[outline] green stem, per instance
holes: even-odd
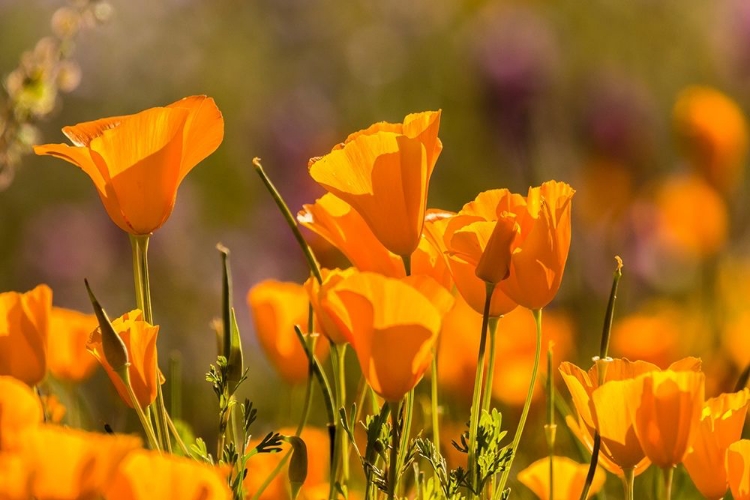
[[[548,500],[554,500],[554,448],[552,447],[549,451],[549,493]]]
[[[331,482],[329,490],[329,499],[333,500],[337,491],[336,484],[338,483],[345,492],[349,473],[348,462],[348,440],[340,418],[335,418],[335,433],[333,466],[331,470]],[[345,406],[346,402],[345,373],[345,362],[346,344],[341,345],[336,345],[332,353],[331,359],[334,366],[334,373],[335,407],[337,411]]]
[[[407,255],[405,256],[401,256],[403,263],[406,276],[410,276],[411,274],[411,255]]]
[[[398,430],[399,429],[398,404],[391,410],[392,430],[392,442],[390,452],[389,467],[389,471],[387,483],[388,489],[388,500],[394,500],[398,484],[398,478],[399,446],[400,438]],[[390,402],[386,404],[394,404]]]
[[[634,500],[634,479],[635,477],[634,470],[631,466],[631,468],[622,469],[623,473],[624,495],[624,500]]]
[[[529,411],[538,372],[541,354],[542,316],[542,309],[536,309],[532,311],[536,325],[536,344],[535,357],[530,384],[528,390],[520,421],[511,446],[512,454],[508,464],[502,475],[499,487],[500,491],[504,490],[507,481],[510,474],[512,463],[517,454],[518,447]]]
[[[322,277],[319,265],[311,249],[302,235],[296,220],[275,186],[265,172],[259,158],[254,158],[252,162],[262,181],[274,200],[281,213],[291,230],[307,261],[311,271],[318,283],[322,283]]]
[[[121,377],[126,388],[132,404],[137,414],[146,435],[151,448],[160,452],[161,450],[153,429],[149,422],[149,421],[139,403],[131,385],[127,366],[125,366],[123,370],[117,374]]]
[[[431,365],[431,411],[432,429],[433,443],[439,449],[440,445],[439,422],[438,382],[438,362],[437,358],[438,352],[438,346],[435,346],[433,353],[433,357]]]
[[[468,464],[470,478],[469,499],[476,498],[479,493],[476,491],[478,487],[478,466],[476,453],[478,428],[481,398],[482,392],[482,384],[484,373],[484,364],[491,298],[494,291],[495,285],[491,283],[486,283],[486,292],[480,341],[474,387],[472,404],[470,418]]]
[[[189,451],[176,428],[174,423],[171,418],[167,415],[168,419],[167,423],[172,434],[175,439],[175,441],[180,448],[183,453],[187,458],[192,456]]]
[[[482,402],[482,410],[489,411],[491,405],[492,395],[492,388],[495,368],[496,348],[496,335],[499,318],[493,317],[489,319],[489,337],[490,341],[489,350],[489,358]]]
[[[400,471],[407,457],[405,456],[409,449],[409,442],[413,418],[415,395],[413,387],[406,395],[404,403],[404,415],[402,424],[397,465]],[[397,489],[397,493],[401,496],[402,492]],[[435,446],[439,446],[436,442]]]
[[[671,500],[672,494],[672,488],[674,472],[675,467],[670,467],[663,469],[665,481],[665,500]]]

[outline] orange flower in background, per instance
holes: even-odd
[[[12,377],[6,376],[0,376],[0,452],[15,446],[15,442],[22,431],[27,428],[43,422],[44,414],[39,400],[33,390],[22,382]]]
[[[420,381],[432,358],[432,349],[437,339],[441,324],[441,312],[424,294],[405,282],[372,273],[357,273],[340,281],[328,294],[327,312],[336,322],[344,324],[353,335],[352,343],[365,378],[375,392],[388,401],[397,402]],[[447,294],[443,287],[433,280],[434,287]]]
[[[0,293],[0,375],[9,375],[15,377],[31,386],[38,384],[45,377],[47,365],[46,356],[50,313],[52,306],[52,292],[47,285],[40,285],[26,293],[9,292]]]
[[[120,464],[127,454],[140,447],[142,441],[138,437],[122,435],[108,435],[74,430],[53,425],[40,425],[25,431],[13,453],[21,458],[30,471],[32,497],[38,500],[75,500],[99,498],[111,482]]]
[[[661,302],[642,308],[637,312],[616,320],[612,327],[610,345],[610,350],[625,358],[642,360],[656,365],[662,368],[666,368],[672,360],[682,354],[690,340],[686,335],[689,327],[683,319],[688,312],[681,309],[676,305]]]
[[[750,440],[744,439],[729,445],[726,455],[726,473],[734,500],[750,500]]]
[[[683,463],[695,485],[705,498],[714,499],[723,498],[728,488],[728,483],[725,465],[725,459],[726,451],[731,444],[740,439],[745,421],[750,394],[750,389],[745,389],[740,392],[725,394],[707,400],[704,405],[698,430],[692,438],[691,443],[692,450],[684,457]]]
[[[553,456],[554,482],[554,495],[550,495],[549,472],[549,457],[539,459],[518,473],[518,480],[532,491],[542,500],[547,500],[553,497],[560,500],[571,500],[579,498],[586,480],[589,464],[578,463],[565,456]],[[592,496],[602,489],[606,479],[606,475],[604,471],[598,468],[594,476],[587,498]]]
[[[143,313],[139,310],[134,310],[112,321],[112,325],[116,333],[122,340],[127,351],[130,364],[128,368],[132,389],[141,408],[145,408],[155,400],[158,388],[157,383],[161,383],[162,374],[158,371],[157,360],[157,349],[156,344],[159,328],[150,324],[143,320]],[[103,367],[122,399],[128,406],[133,407],[126,386],[108,362],[102,347],[101,331],[97,329],[92,334],[86,346]]]
[[[49,370],[56,378],[75,382],[79,382],[89,377],[93,372],[97,365],[96,359],[86,350],[86,343],[92,332],[99,326],[95,315],[57,307],[53,307],[50,322],[48,341],[47,361]]]
[[[74,143],[73,147],[63,144],[51,144],[34,147],[36,154],[55,156],[78,166],[92,179],[107,212],[113,222],[126,232],[136,235],[147,235],[162,226],[171,215],[179,185],[192,168],[216,150],[223,139],[224,131],[223,117],[212,99],[205,96],[191,96],[164,107],[152,108],[133,115],[106,118],[63,128],[63,133]]]
[[[520,305],[532,310],[543,308],[552,301],[560,287],[569,250],[571,235],[571,203],[575,191],[566,183],[548,180],[539,187],[530,188],[526,199],[525,210],[516,205],[515,210],[516,220],[520,227],[520,235],[514,240],[509,277],[500,283],[500,287],[509,297]]]
[[[649,372],[622,383],[622,397],[625,401],[629,417],[632,421],[635,433],[645,454],[657,467],[666,468],[680,464],[689,449],[690,441],[699,426],[701,413],[703,408],[705,375],[701,372],[664,370]]]
[[[294,326],[298,325],[304,333],[308,331],[308,297],[304,287],[296,283],[282,282],[267,280],[256,285],[248,292],[247,299],[252,316],[256,334],[263,349],[271,363],[278,372],[289,384],[303,383],[308,378],[308,360],[294,330]],[[328,353],[328,343],[319,338],[316,345],[316,355],[322,360]]]
[[[147,500],[156,498],[166,500],[230,500],[232,496],[226,482],[225,474],[220,469],[192,459],[140,450],[131,453],[123,460],[105,492],[105,500]]]
[[[748,137],[747,122],[741,109],[736,102],[716,89],[705,86],[690,86],[679,94],[674,108],[673,117],[675,130],[693,166],[705,176],[712,185],[724,192],[731,192],[736,190],[742,179],[748,147]]]
[[[40,396],[45,416],[45,421],[58,424],[62,421],[67,411],[66,407],[64,406],[56,395],[51,394],[49,395],[44,395]]]
[[[362,217],[375,235],[387,249],[399,256],[408,257],[418,246],[423,227],[429,180],[443,145],[437,137],[440,120],[440,111],[411,114],[407,116],[402,124],[377,123],[365,130],[350,135],[343,144],[336,147],[324,157],[311,160],[309,170],[311,177],[327,190],[353,207]]]

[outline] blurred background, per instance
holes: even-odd
[[[163,371],[171,352],[180,350],[183,369],[183,409],[197,433],[210,439],[215,430],[215,399],[203,375],[217,354],[210,322],[220,311],[220,258],[215,246],[219,241],[230,249],[237,307],[251,377],[242,390],[260,408],[259,426],[266,429],[295,424],[305,388],[286,385],[259,349],[245,298],[249,288],[267,277],[301,282],[308,276],[302,255],[250,164],[257,155],[294,212],[324,193],[307,175],[307,159],[325,153],[349,134],[380,120],[399,122],[410,112],[442,108],[440,137],[445,147],[431,181],[428,206],[456,210],[486,188],[507,187],[520,194],[548,179],[564,180],[575,188],[573,240],[563,286],[551,309],[548,335],[556,340],[556,357],[588,367],[597,350],[616,254],[625,262],[610,355],[651,361],[662,367],[687,354],[703,357],[708,396],[731,390],[750,357],[750,279],[746,112],[750,103],[750,4],[743,0],[522,1],[386,0],[125,1],[0,0],[0,73],[5,84],[0,102],[0,290],[26,291],[42,281],[53,288],[55,305],[89,311],[82,278],[88,278],[108,312],[116,316],[134,307],[129,238],[108,220],[89,178],[76,167],[55,159],[27,154],[31,144],[65,142],[62,126],[163,105],[195,93],[213,96],[224,115],[227,130],[222,146],[182,183],[173,217],[151,239],[152,292]],[[496,378],[498,404],[513,429],[524,397],[515,397],[531,369],[531,314],[501,333],[508,351],[505,377]],[[91,428],[134,426],[101,371],[82,387]],[[467,416],[471,381],[457,376],[444,388],[457,428]],[[539,401],[527,429],[528,447],[519,468],[544,455],[543,406]],[[313,237],[311,241],[325,265],[346,265],[342,257]],[[559,451],[577,457],[567,434],[562,433]],[[325,416],[317,409],[312,421],[323,425]]]

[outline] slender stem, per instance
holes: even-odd
[[[437,358],[438,352],[438,346],[435,346],[433,353],[433,357],[431,365],[431,409],[432,431],[433,442],[438,449],[440,445],[439,420],[438,381],[438,362]]]
[[[589,496],[589,492],[597,469],[598,459],[601,443],[601,437],[598,431],[595,431],[593,441],[593,445],[591,458],[589,467],[583,489],[580,496],[580,500],[586,500]]]
[[[631,468],[622,469],[623,473],[624,495],[624,500],[634,500],[634,479],[635,477],[634,470],[631,466]]]
[[[405,460],[405,456],[408,451],[414,410],[414,404],[415,398],[414,389],[412,388],[406,395],[404,403],[404,416],[401,431],[401,439],[398,456],[398,468],[400,471]],[[397,490],[397,492],[401,497],[402,492]],[[404,486],[402,482],[400,486]]]
[[[334,500],[337,488],[336,485],[337,482],[345,491],[348,480],[348,440],[340,418],[334,419],[335,427],[335,431],[333,465],[331,472],[331,481],[329,491],[329,499]],[[346,405],[345,373],[345,362],[346,344],[342,345],[336,345],[331,357],[334,368],[335,407],[337,411]]]
[[[554,449],[552,447],[549,454],[549,478],[548,476],[549,484],[549,493],[548,500],[554,500]]]
[[[328,425],[333,426],[336,419],[334,412],[334,403],[331,388],[328,379],[319,362],[315,356],[313,351],[311,351],[300,328],[296,324],[294,328],[297,336],[302,345],[309,362],[313,363],[313,370],[322,392],[328,419]]]
[[[489,411],[491,405],[492,395],[492,388],[495,368],[496,348],[496,335],[499,318],[497,317],[491,317],[489,320],[489,338],[490,342],[489,349],[489,358],[486,378],[484,388],[482,403],[482,410]]]
[[[398,479],[399,445],[400,439],[399,432],[398,403],[391,411],[392,429],[391,438],[392,436],[392,442],[390,452],[389,467],[389,471],[387,483],[388,489],[388,500],[394,500],[397,488]],[[389,402],[389,405],[394,404]]]
[[[410,276],[411,274],[411,255],[407,255],[405,256],[401,256],[403,263],[406,276]]]
[[[170,430],[172,434],[175,439],[175,441],[180,448],[183,453],[185,457],[190,457],[191,455],[187,447],[179,434],[173,421],[168,414],[168,418],[167,422]]]
[[[664,476],[665,480],[665,500],[671,500],[672,494],[672,489],[673,479],[675,467],[668,467],[663,469]]]
[[[275,186],[265,172],[259,158],[254,158],[252,162],[262,181],[274,200],[291,230],[307,261],[310,269],[318,283],[322,283],[322,277],[319,265],[311,249],[302,235],[296,220]]]
[[[139,403],[130,383],[129,376],[127,373],[127,366],[124,370],[125,375],[123,378],[124,385],[126,386],[131,402],[138,416],[148,440],[150,447],[155,450],[161,451],[160,447],[153,429],[149,422],[149,421]]]
[[[530,384],[528,390],[520,421],[511,446],[512,451],[512,455],[506,468],[503,472],[499,486],[500,492],[504,489],[507,481],[510,474],[512,463],[517,454],[518,447],[529,411],[536,381],[541,354],[542,316],[542,309],[536,309],[532,311],[536,325],[536,344],[535,357]]]
[[[484,372],[484,363],[489,315],[491,300],[495,285],[491,283],[486,283],[486,293],[483,316],[482,329],[480,335],[480,342],[474,387],[473,397],[470,418],[469,441],[468,464],[470,478],[469,499],[475,498],[479,492],[475,492],[478,486],[477,442],[477,438],[481,398],[482,392],[482,384]]]

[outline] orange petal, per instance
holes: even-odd
[[[62,129],[63,134],[76,146],[83,147],[88,147],[91,141],[97,137],[101,136],[105,131],[117,127],[125,120],[133,115],[124,115],[122,116],[110,117],[87,122],[80,123],[73,126],[67,126]]]
[[[185,109],[189,111],[189,115],[185,123],[183,137],[183,151],[178,182],[179,184],[191,169],[215,151],[222,142],[224,135],[224,122],[222,114],[216,105],[214,99],[203,95],[197,95],[184,98],[167,106],[167,108]]]
[[[77,382],[84,380],[91,375],[97,364],[96,360],[85,348],[86,343],[92,332],[99,326],[95,315],[57,307],[53,307],[51,316],[47,358],[49,371],[57,378]]]
[[[736,500],[750,500],[750,440],[746,439],[742,439],[730,445],[726,455],[726,471],[733,497]]]
[[[588,464],[578,463],[566,457],[560,456],[553,456],[554,484],[554,499],[574,499],[579,497],[583,488],[589,468]],[[550,458],[546,457],[538,460],[530,465],[525,469],[518,473],[518,480],[532,491],[542,500],[546,500],[552,497],[550,494],[549,473]],[[604,471],[598,468],[595,473],[587,498],[593,497],[604,485],[607,476]]]

